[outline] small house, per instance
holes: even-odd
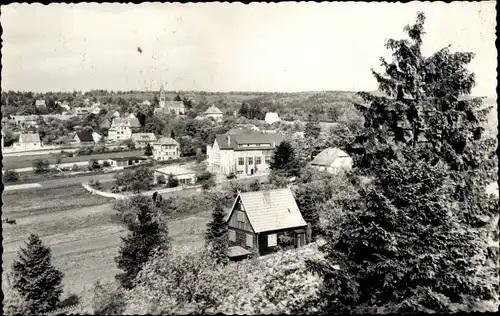
[[[206,118],[207,117],[211,117],[216,120],[222,120],[223,116],[223,114],[221,110],[213,105],[212,104],[204,113]]]
[[[325,171],[328,173],[333,174],[343,170],[352,168],[352,158],[348,154],[341,150],[337,148],[327,148],[322,151],[310,162],[310,166],[316,169],[321,171]]]
[[[265,122],[268,124],[272,124],[280,121],[280,119],[278,115],[278,113],[274,112],[267,112],[265,116]]]
[[[144,148],[149,144],[147,143],[152,144],[157,141],[156,140],[156,136],[152,133],[133,133],[131,137],[131,139],[134,143],[136,148]]]
[[[281,244],[292,245],[296,247],[303,247],[306,243],[306,232],[307,224],[303,218],[290,188],[270,190],[263,191],[239,193],[226,220],[228,227],[228,236],[229,246],[227,254],[233,260],[246,256],[253,252],[261,255],[265,255],[274,252],[277,246]]]
[[[107,160],[111,167],[118,168],[122,167],[121,168],[135,165],[143,163],[147,161],[147,159],[142,157],[117,157],[115,158],[111,158]]]
[[[171,174],[178,180],[180,185],[188,185],[196,183],[196,173],[192,170],[176,165],[170,165],[172,166],[167,166],[160,168],[154,170],[154,177],[156,182],[157,177],[161,175],[168,179],[169,175]]]
[[[80,131],[76,133],[72,141],[82,147],[89,146],[94,146],[95,144],[95,142],[92,133],[88,132]]]
[[[42,108],[46,107],[46,103],[44,99],[37,99],[35,102],[35,107],[44,107]]]
[[[43,146],[38,133],[21,133],[18,142],[14,142],[14,148],[18,151],[26,151],[42,149]]]

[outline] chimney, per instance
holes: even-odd
[[[230,135],[228,135],[228,146],[230,146]]]

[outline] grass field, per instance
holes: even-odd
[[[21,168],[32,167],[32,161],[39,159],[47,159],[50,164],[57,164],[57,155],[53,154],[43,154],[45,155],[21,156],[16,156],[4,157],[2,162],[4,171],[6,169],[16,169]],[[69,157],[62,158],[62,163],[70,163],[74,162],[87,161],[91,159],[97,159],[95,160],[106,159],[116,157],[121,157],[142,156],[145,152],[142,150],[135,150],[137,151],[118,152],[87,155],[83,156]]]
[[[51,247],[54,263],[64,274],[64,283],[66,296],[72,293],[88,298],[92,294],[93,283],[98,280],[109,281],[113,280],[115,274],[119,272],[113,259],[117,255],[121,237],[126,233],[108,199],[95,195],[88,194],[80,183],[67,185],[59,185],[53,180],[41,182],[44,188],[19,191],[3,192],[3,218],[7,217],[16,218],[16,225],[3,224],[3,271],[9,271],[18,249],[22,246],[31,232],[40,235],[43,241]],[[203,232],[210,217],[209,210],[200,214],[190,215],[181,215],[169,222],[169,234],[174,245],[193,247],[200,247],[203,243]],[[1,288],[5,289],[8,285],[4,274]],[[181,195],[200,194],[194,191],[177,193]]]

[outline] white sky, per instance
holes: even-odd
[[[495,2],[487,1],[478,3],[457,1],[450,4],[413,2],[408,4],[390,3],[335,3],[221,4],[171,4],[149,3],[137,5],[129,4],[49,4],[13,4],[1,7],[0,21],[3,27],[2,70],[2,90],[63,91],[98,89],[121,90],[157,90],[162,82],[167,90],[244,91],[371,90],[376,89],[376,83],[369,68],[379,68],[379,57],[389,55],[384,46],[386,38],[403,38],[403,26],[414,21],[417,11],[422,10],[427,14],[424,53],[429,54],[449,44],[453,50],[471,51],[477,54],[469,68],[476,73],[477,85],[472,94],[496,96]],[[137,50],[138,45],[144,50],[141,55]]]

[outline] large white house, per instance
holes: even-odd
[[[164,137],[153,143],[153,158],[156,160],[161,161],[173,159],[178,159],[180,156],[179,143],[172,138],[168,137]]]
[[[333,174],[343,170],[352,168],[352,158],[348,154],[341,150],[337,148],[327,148],[322,151],[310,162],[310,166],[318,170]]]
[[[213,105],[212,104],[204,113],[206,118],[207,117],[211,117],[216,120],[222,120],[223,116],[223,114],[221,110]]]
[[[207,145],[207,153],[208,167],[211,172],[228,175],[232,173],[239,175],[243,175],[264,174],[269,173],[269,165],[273,150],[280,144],[283,139],[282,135],[275,133],[263,133],[258,131],[244,130],[233,130],[223,135],[217,136],[212,146]]]
[[[133,132],[140,128],[140,124],[138,119],[123,118],[114,118],[111,125],[110,129],[108,131],[108,142],[114,142],[119,141],[126,140],[131,138]]]
[[[38,150],[42,149],[42,143],[40,139],[40,137],[38,133],[21,133],[19,137],[19,141],[14,143],[14,147],[16,151],[23,151]]]

